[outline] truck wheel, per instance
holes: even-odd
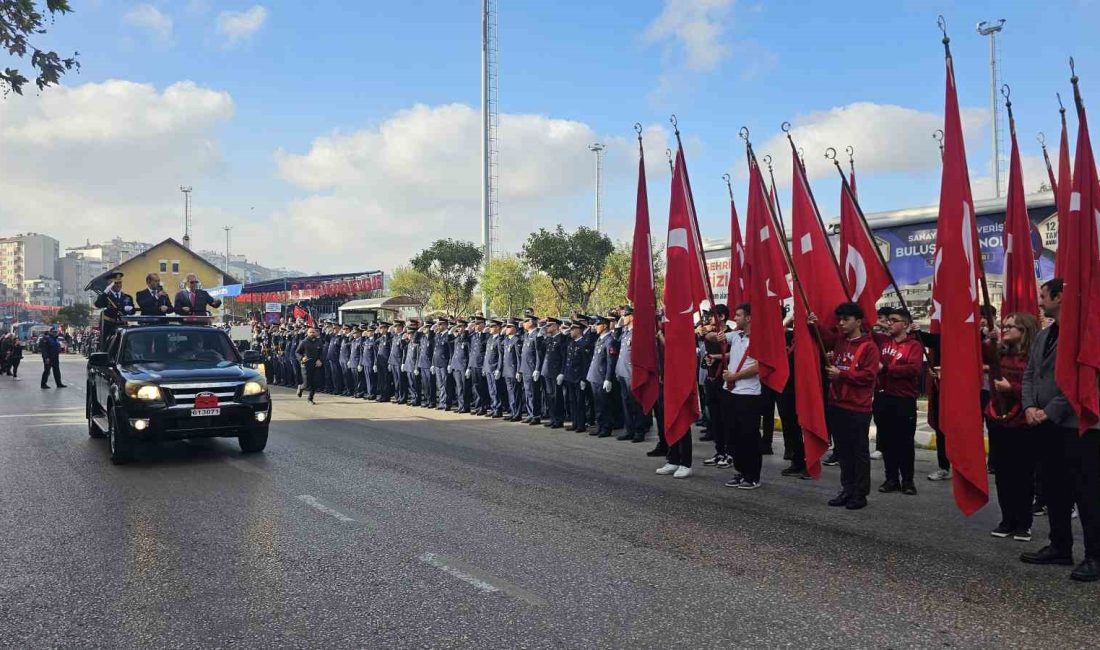
[[[105,433],[100,430],[93,418],[96,412],[94,401],[93,393],[89,393],[86,402],[86,413],[88,428],[88,435],[92,438],[105,438]]]
[[[261,429],[255,430],[245,433],[239,435],[239,445],[243,453],[252,453],[261,452],[265,449],[268,438],[268,428],[264,427]]]
[[[112,407],[108,409],[108,419],[109,423],[108,436],[112,463],[117,465],[124,464],[133,460],[134,450],[134,444],[128,434],[128,424],[125,419],[120,419],[117,414],[118,409]]]

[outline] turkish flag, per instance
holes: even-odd
[[[1085,110],[1075,81],[1074,88],[1079,124],[1071,192],[1068,199],[1069,219],[1065,233],[1059,232],[1059,249],[1065,253],[1064,268],[1064,285],[1061,307],[1055,375],[1056,381],[1077,414],[1081,433],[1098,422],[1100,418],[1097,372],[1100,368],[1100,255],[1097,238],[1100,233],[1100,191]]]
[[[829,436],[826,426],[822,366],[823,351],[807,326],[807,308],[801,299],[802,294],[824,328],[833,329],[836,324],[835,309],[839,304],[848,300],[829,241],[825,232],[803,168],[797,154],[792,151],[793,176],[792,185],[792,260],[802,291],[794,301],[794,348],[796,413],[803,432],[806,454],[807,471],[816,479],[820,474],[820,459],[829,447]]]
[[[941,336],[941,364],[939,402],[939,422],[945,437],[947,455],[953,467],[953,491],[957,505],[966,516],[974,513],[988,501],[988,476],[985,458],[984,436],[980,400],[982,362],[979,333],[978,285],[981,261],[952,61],[949,53],[946,59],[946,85],[943,165],[933,284],[933,305]]]
[[[671,445],[679,441],[688,431],[700,414],[698,392],[698,367],[694,326],[694,316],[703,301],[708,298],[701,256],[689,188],[686,181],[682,148],[678,148],[672,178],[669,219],[666,249],[667,265],[663,300],[666,313],[664,357],[664,414],[666,442]]]
[[[1057,215],[1058,239],[1059,245],[1056,250],[1055,261],[1055,277],[1065,278],[1063,248],[1060,243],[1066,241],[1065,237],[1070,228],[1069,206],[1070,194],[1072,190],[1072,181],[1067,128],[1064,109],[1061,116],[1061,135],[1060,140],[1058,182],[1054,186]]]
[[[731,248],[729,273],[727,285],[727,299],[726,304],[731,316],[737,307],[745,302],[745,253],[742,235],[735,205],[731,195],[730,205],[731,213]]]
[[[651,412],[658,398],[660,387],[658,376],[656,330],[656,309],[651,240],[644,161],[644,153],[639,158],[638,184],[635,223],[627,297],[634,307],[633,332],[631,343],[631,391],[645,413]]]
[[[1017,141],[1014,121],[1010,111],[1010,127],[1011,147],[1007,203],[1004,227],[1004,265],[1003,269],[1004,291],[1001,309],[1002,317],[1018,312],[1039,316],[1038,295],[1035,268],[1035,260],[1032,244],[1032,225],[1028,216],[1020,156]]]
[[[292,309],[292,314],[293,318],[297,319],[301,319],[306,317],[308,313],[306,310],[299,305],[294,305]]]
[[[854,186],[844,183],[842,178],[840,220],[840,265],[845,278],[847,289],[851,296],[851,301],[858,303],[863,310],[866,324],[872,322],[875,316],[877,303],[883,292],[891,283],[889,272],[882,263],[875,244],[862,220],[855,194]],[[825,316],[819,313],[819,317]]]
[[[760,381],[778,393],[784,390],[790,374],[783,324],[782,301],[791,296],[786,277],[788,271],[772,216],[762,176],[754,154],[749,159],[750,172],[746,230],[745,239],[747,275],[752,279],[748,284],[748,301],[751,305],[752,325],[747,356],[754,358],[759,369]]]

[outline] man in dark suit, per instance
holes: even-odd
[[[187,288],[178,292],[175,298],[175,311],[181,315],[192,316],[209,316],[207,307],[221,308],[222,300],[215,300],[203,289],[199,287],[199,280],[195,274],[189,273],[186,277]]]
[[[173,309],[170,297],[164,292],[158,273],[149,273],[146,277],[146,288],[138,292],[135,297],[142,316],[160,316],[172,313]]]
[[[60,344],[57,338],[58,333],[55,326],[40,338],[39,348],[44,364],[44,368],[41,381],[41,389],[49,389],[47,382],[52,371],[55,384],[57,388],[64,388],[67,386],[61,382],[59,363]]]
[[[99,347],[100,352],[106,350],[112,336],[125,321],[125,317],[133,315],[134,309],[133,300],[131,296],[122,292],[122,283],[123,273],[116,271],[107,276],[110,283],[104,292],[98,295],[94,303],[95,307],[102,309],[102,326]]]

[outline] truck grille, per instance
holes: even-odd
[[[165,395],[168,406],[193,406],[197,395],[206,392],[212,393],[217,396],[219,405],[230,403],[234,401],[244,382],[235,381],[227,382],[188,383],[184,384],[162,384],[161,388]]]

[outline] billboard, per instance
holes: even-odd
[[[935,253],[936,223],[933,219],[879,227],[872,226],[873,235],[886,262],[915,318],[926,319],[931,301],[931,286]],[[1003,289],[1004,242],[1003,233],[1005,211],[1001,208],[995,211],[979,215],[976,221],[982,263],[985,270],[992,304],[999,308]],[[1032,224],[1032,246],[1036,256],[1035,265],[1036,277],[1040,283],[1053,277],[1058,238],[1056,214],[1053,206],[1038,206],[1028,208],[1029,218]],[[724,303],[726,299],[730,265],[729,248],[706,251],[706,264],[716,302]],[[892,290],[887,290],[880,303],[894,305],[898,302]],[[831,235],[834,247],[838,246],[838,236]]]

